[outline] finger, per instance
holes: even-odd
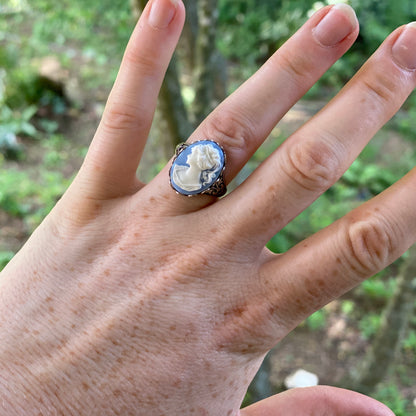
[[[371,398],[355,392],[327,386],[318,386],[316,387],[293,389],[266,399],[244,409],[240,413],[241,416],[309,416],[317,415],[340,416],[394,416],[394,413],[383,404]]]
[[[410,173],[384,192],[352,211],[344,217],[302,242],[285,253],[263,265],[261,276],[265,292],[270,295],[270,303],[280,306],[274,310],[276,317],[285,319],[289,327],[293,327],[317,310],[332,300],[344,294],[365,279],[385,268],[405,252],[416,240],[416,169],[413,169]],[[275,273],[279,269],[279,276]]]
[[[87,187],[88,191],[98,198],[105,198],[132,193],[137,189],[136,170],[142,154],[152,122],[158,94],[163,78],[177,42],[183,25],[185,12],[181,0],[151,0],[147,5],[136,26],[126,49],[117,78],[108,100],[105,111],[81,171],[81,176]]]
[[[189,140],[191,142],[208,138],[219,143],[224,147],[227,157],[227,166],[225,172],[226,182],[230,181],[238,172],[265,139],[276,124],[294,103],[299,100],[317,80],[352,44],[358,33],[358,23],[352,9],[345,5],[326,7],[316,14],[284,45],[270,58],[262,68],[227,99],[199,126]],[[188,199],[181,196],[172,196],[175,201],[174,209],[193,210],[213,200],[209,197]],[[159,175],[156,182],[162,185],[165,192],[175,195],[168,185],[168,166]]]
[[[253,237],[257,239],[259,250],[278,231],[308,206],[342,175],[368,142],[387,120],[394,115],[414,88],[416,83],[416,27],[410,25],[399,29],[392,34],[359,72],[329,104],[311,120],[296,132],[234,192],[220,202],[225,213],[232,211],[240,239],[249,238],[254,242]]]

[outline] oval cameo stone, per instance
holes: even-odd
[[[193,143],[187,146],[181,151],[173,162],[170,172],[170,179],[172,187],[179,193],[185,195],[194,195],[199,194],[209,189],[218,179],[222,173],[225,163],[225,155],[223,149],[216,143],[209,140],[201,140]]]

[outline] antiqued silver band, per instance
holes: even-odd
[[[226,192],[226,186],[223,174],[225,169],[226,157],[224,150],[219,144],[211,140],[201,140],[190,144],[183,143],[177,146],[171,168],[169,172],[170,182],[171,186],[177,193],[191,197],[195,195],[210,195],[218,197],[223,196]]]

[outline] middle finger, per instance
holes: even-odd
[[[226,184],[231,181],[266,138],[279,120],[311,87],[328,68],[348,50],[358,34],[358,22],[352,8],[344,4],[335,6],[329,6],[319,11],[289,40],[248,80],[209,115],[190,137],[189,142],[208,139],[214,140],[223,146],[227,155],[227,165],[224,173]],[[164,191],[176,201],[167,205],[175,214],[194,211],[212,201],[212,197],[198,197],[189,199],[174,193],[170,187],[167,179],[169,166],[167,166],[156,179],[156,183],[162,185]]]

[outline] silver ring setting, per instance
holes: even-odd
[[[223,175],[226,163],[226,155],[224,149],[217,143],[211,140],[201,140],[190,144],[184,143],[177,146],[171,168],[169,172],[170,182],[173,189],[179,194],[191,197],[197,195],[210,195],[218,197],[223,196],[226,192],[226,186]]]

